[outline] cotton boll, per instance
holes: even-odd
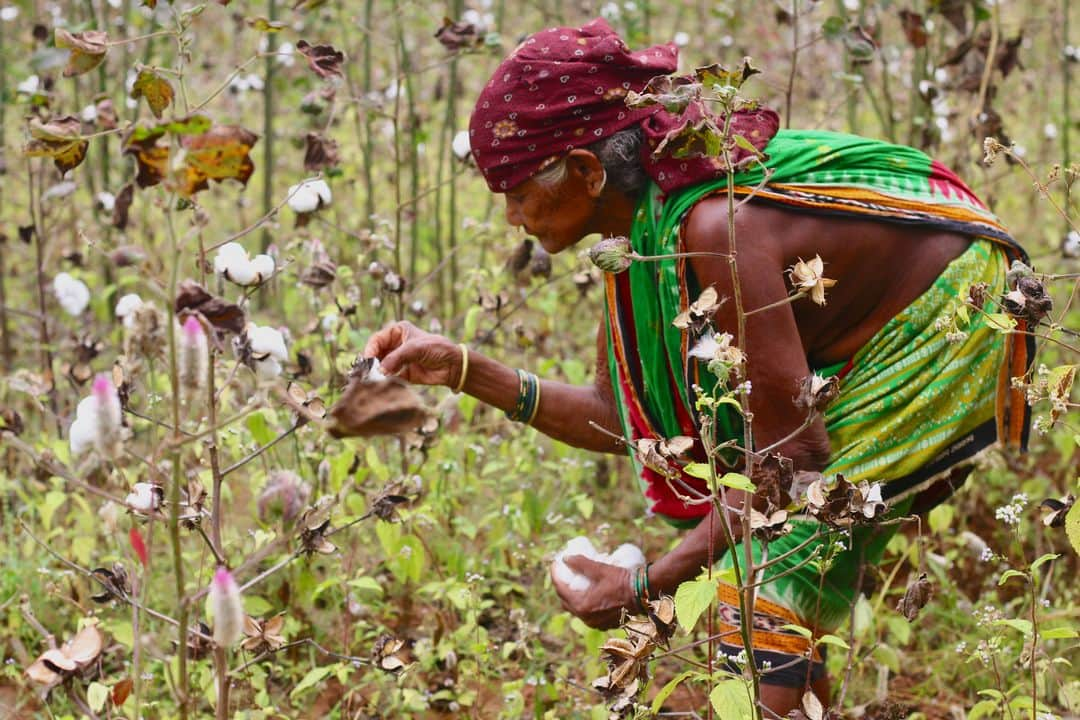
[[[270,380],[280,376],[282,369],[280,363],[274,358],[271,357],[255,361],[255,368],[257,376],[262,380]]]
[[[115,457],[119,452],[124,430],[122,424],[122,411],[116,389],[106,374],[99,374],[93,383],[91,395],[81,400],[76,408],[75,417],[69,429],[69,444],[73,457],[79,457],[91,449],[95,449],[106,457]]]
[[[55,277],[53,283],[53,290],[59,302],[65,311],[72,316],[78,316],[86,309],[90,300],[90,291],[84,283],[65,272],[61,272]]]
[[[284,337],[281,332],[273,328],[265,326],[260,327],[253,324],[248,327],[247,333],[251,346],[252,352],[257,356],[266,355],[280,361],[288,361],[288,352],[285,345]]]
[[[133,328],[135,311],[143,305],[143,302],[138,294],[130,293],[121,297],[116,305],[115,312],[116,316],[121,319],[125,327],[129,329]]]
[[[253,258],[250,264],[255,273],[259,276],[261,282],[269,278],[273,275],[275,268],[275,262],[272,256],[264,254],[260,254]]]
[[[289,207],[295,212],[301,214],[313,212],[321,207],[330,205],[332,201],[332,193],[327,183],[321,179],[311,179],[290,187],[287,194]]]
[[[124,502],[132,509],[139,513],[148,514],[157,509],[160,505],[160,490],[150,483],[136,483],[133,487],[132,492],[127,495]]]
[[[598,553],[588,538],[580,536],[574,538],[567,543],[563,550],[556,554],[552,566],[555,578],[566,585],[574,592],[582,592],[587,589],[591,583],[588,578],[573,571],[566,564],[563,558],[571,556],[584,556],[594,560],[598,557]]]
[[[630,543],[626,543],[621,545],[606,558],[605,562],[626,569],[632,569],[646,564],[646,559],[639,547]]]
[[[471,151],[471,146],[469,134],[468,130],[462,130],[455,134],[452,141],[452,149],[453,153],[459,160],[463,160],[467,158]]]
[[[93,447],[96,434],[94,424],[91,418],[92,411],[85,413],[81,417],[77,410],[76,417],[69,429],[69,444],[72,456],[76,458],[81,456]],[[80,406],[86,402],[93,398],[87,398],[80,402]]]
[[[38,93],[40,86],[40,78],[36,75],[31,75],[22,82],[17,84],[16,89],[18,93],[30,95],[34,95]]]

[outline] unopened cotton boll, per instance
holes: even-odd
[[[471,151],[471,144],[468,130],[461,130],[455,134],[452,140],[452,151],[456,158],[460,160],[465,160],[469,155]]]
[[[229,647],[241,637],[244,623],[244,613],[241,592],[230,572],[225,567],[219,567],[216,571],[209,590],[208,599],[214,623],[213,640],[220,647]]]
[[[289,207],[295,212],[301,214],[314,212],[321,207],[330,205],[332,201],[332,193],[327,183],[320,178],[303,181],[290,187],[287,194]]]
[[[86,285],[66,272],[62,272],[55,276],[53,283],[53,290],[59,302],[65,311],[72,316],[78,316],[86,309],[90,300],[90,291]]]

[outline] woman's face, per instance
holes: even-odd
[[[535,237],[547,252],[553,254],[572,246],[588,234],[597,231],[595,217],[599,195],[603,188],[603,171],[594,154],[576,149],[566,160],[568,166],[565,178],[554,186],[544,185],[529,179],[505,193],[507,222],[511,225],[523,227],[527,233]]]

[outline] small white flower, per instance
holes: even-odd
[[[81,281],[76,279],[66,272],[62,272],[55,277],[53,283],[53,289],[58,300],[65,311],[72,316],[78,316],[86,309],[90,300],[90,292],[87,286]]]
[[[1047,122],[1044,126],[1043,130],[1044,136],[1048,139],[1056,139],[1058,136],[1058,130],[1056,125],[1052,122]]]
[[[290,42],[285,41],[280,44],[275,51],[276,55],[276,62],[285,67],[291,67],[295,62],[293,55],[295,51],[294,45]]]
[[[289,207],[295,212],[300,214],[313,212],[322,207],[330,205],[332,201],[332,193],[327,183],[321,177],[304,181],[290,187],[287,194]]]
[[[681,31],[674,33],[673,42],[678,47],[684,47],[688,45],[690,41],[690,37],[688,33]]]
[[[0,21],[10,22],[16,19],[19,14],[19,8],[16,6],[5,6],[0,9]]]
[[[91,103],[84,107],[80,113],[80,117],[83,122],[92,123],[97,119],[97,108],[95,104]]]
[[[454,155],[460,160],[464,160],[469,156],[471,149],[469,134],[468,130],[461,130],[455,134],[452,143],[452,150]]]
[[[275,269],[274,259],[269,255],[261,254],[250,259],[247,252],[240,243],[230,242],[221,246],[214,260],[214,269],[216,273],[241,286],[258,285],[271,277]]]

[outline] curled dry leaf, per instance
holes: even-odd
[[[327,168],[336,167],[340,162],[340,155],[337,141],[316,132],[308,132],[305,137],[304,169],[308,172],[315,173]]]
[[[306,58],[309,66],[316,74],[323,78],[338,77],[342,75],[341,66],[345,59],[345,54],[329,45],[317,45],[313,46],[305,40],[300,40],[296,45],[296,50]]]
[[[330,423],[327,431],[335,438],[387,435],[399,435],[414,430],[424,424],[430,415],[420,398],[405,382],[395,377],[386,377],[375,367],[374,358],[358,358],[350,375],[349,381],[341,397],[329,411]]]
[[[483,38],[473,23],[464,21],[455,21],[448,17],[444,17],[442,26],[436,32],[434,36],[448,51],[453,52],[474,48],[483,44]]]
[[[112,226],[120,230],[126,229],[129,222],[129,212],[134,196],[134,184],[129,182],[120,191],[115,197],[114,202],[111,222]]]
[[[694,446],[694,440],[686,436],[677,436],[670,439],[655,439],[643,438],[633,442],[631,446],[639,461],[644,465],[662,474],[666,475],[675,471],[675,467],[670,461],[687,453]]]
[[[92,70],[104,61],[107,51],[108,36],[106,32],[92,30],[76,33],[72,33],[58,27],[55,31],[55,46],[71,50],[67,65],[63,72],[63,77],[71,77],[83,74]]]
[[[66,116],[45,122],[37,118],[31,118],[28,124],[31,140],[24,146],[23,153],[31,157],[51,157],[57,170],[63,174],[81,164],[85,159],[89,143],[80,136],[81,122],[76,116]]]
[[[921,573],[907,588],[903,597],[898,603],[897,609],[909,622],[914,620],[923,607],[929,602],[933,588],[925,573]]]
[[[1042,282],[1032,275],[1020,275],[1016,280],[1012,290],[1001,298],[1000,304],[1002,309],[1011,316],[1026,320],[1032,328],[1039,323],[1052,309],[1053,303],[1051,298]]]
[[[193,280],[187,279],[181,282],[175,302],[175,312],[179,315],[185,311],[199,313],[212,325],[223,332],[240,333],[244,331],[246,324],[243,310],[237,305],[213,296]]]
[[[328,260],[317,261],[303,271],[300,276],[300,281],[309,286],[315,288],[323,288],[335,281],[336,275],[336,265],[332,261]]]

